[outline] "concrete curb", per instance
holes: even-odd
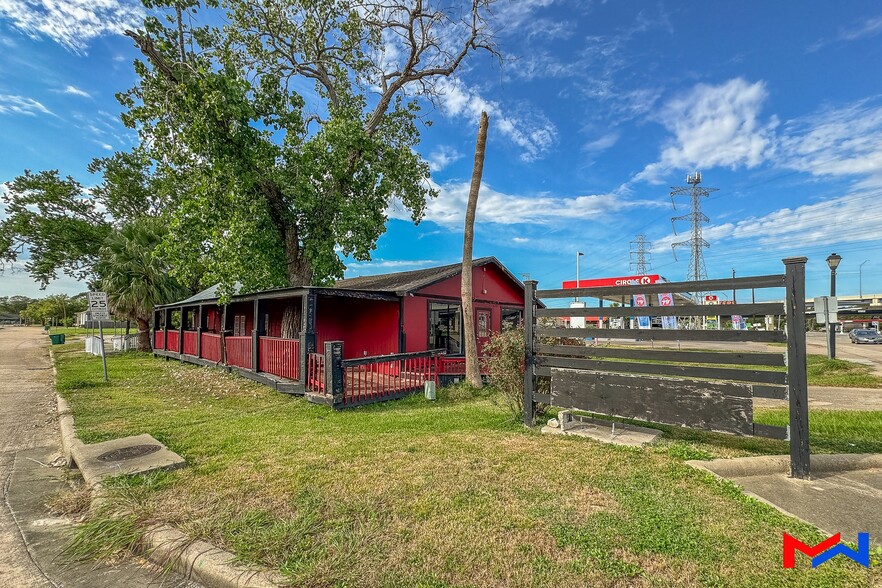
[[[731,478],[779,474],[788,474],[790,470],[790,456],[758,456],[727,459],[718,459],[706,461],[698,460],[690,460],[686,462],[689,466],[726,478]],[[811,456],[811,471],[816,474],[825,473],[831,473],[882,468],[882,454],[816,454]]]
[[[234,557],[231,553],[221,550],[206,542],[192,540],[183,533],[170,527],[162,526],[148,532],[143,539],[150,560],[161,566],[169,566],[177,572],[210,588],[277,588],[285,583],[281,574],[247,568],[232,563]]]
[[[162,567],[168,566],[189,579],[193,579],[202,584],[207,588],[277,588],[286,584],[281,574],[267,570],[256,569],[234,564],[235,556],[206,542],[192,540],[183,533],[170,527],[163,526],[147,532],[142,540],[143,554],[152,562]],[[72,452],[76,452],[76,447],[85,445],[75,434],[73,415],[68,402],[57,394],[56,395],[62,450],[69,466],[73,467]]]

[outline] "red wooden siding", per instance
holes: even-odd
[[[250,369],[252,368],[252,337],[225,337],[226,353],[226,364],[230,365]]]
[[[219,333],[221,330],[221,326],[222,312],[220,308],[216,307],[207,307],[204,309],[205,317],[205,329],[212,333]]]
[[[165,349],[165,335],[164,331],[155,331],[154,349],[158,349],[163,350]]]
[[[293,380],[299,380],[300,342],[296,340],[271,337],[259,337],[259,370]]]
[[[523,298],[523,290],[492,263],[482,266],[473,268],[473,294],[475,301],[486,301],[522,307],[524,305]],[[461,298],[461,277],[457,275],[448,279],[417,291],[417,295]]]
[[[179,341],[179,333],[176,329],[175,331],[169,330],[167,334],[167,344],[166,349],[170,351],[176,352],[180,352]]]
[[[245,316],[245,325],[244,332],[241,336],[250,336],[251,333],[254,327],[253,312],[254,308],[253,302],[242,302],[230,304],[227,309],[227,329],[233,330],[234,321],[236,316]]]
[[[183,353],[192,356],[196,356],[197,352],[197,333],[194,331],[184,331],[183,336]]]
[[[201,338],[201,357],[208,360],[216,362],[220,362],[221,358],[221,338],[219,334],[209,333],[202,333]]]
[[[341,297],[318,296],[316,318],[317,350],[322,353],[325,341],[344,341],[344,359],[389,354],[398,352],[398,337],[399,303],[395,301],[382,301]]]

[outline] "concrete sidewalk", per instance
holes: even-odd
[[[87,588],[145,588],[150,585],[171,588],[198,588],[198,584],[184,580],[176,573],[164,575],[160,569],[139,561],[123,562],[113,566],[100,564],[66,566],[60,555],[72,538],[72,522],[48,516],[44,503],[52,494],[66,487],[66,469],[48,466],[60,455],[54,389],[46,335],[38,328],[10,327],[0,329],[0,494],[0,585],[18,588],[78,587]]]
[[[815,386],[808,386],[809,409],[825,409],[867,411],[882,411],[882,389],[864,388],[850,388]],[[770,408],[784,408],[788,407],[788,402],[761,398],[754,398],[754,406]]]
[[[843,540],[855,542],[858,532],[869,532],[872,545],[882,545],[882,455],[811,455],[812,477],[809,481],[789,478],[789,456],[764,456],[687,462],[692,466],[709,471],[742,487],[744,491],[784,512],[808,522],[828,534],[842,533]]]

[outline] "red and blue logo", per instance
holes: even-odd
[[[868,533],[858,533],[857,540],[857,551],[840,542],[840,532],[815,545],[807,545],[784,532],[783,537],[783,568],[795,568],[795,552],[799,551],[811,558],[812,568],[816,568],[837,555],[842,555],[865,567],[870,567],[870,542]]]

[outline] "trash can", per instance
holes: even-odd
[[[50,330],[50,326],[48,325],[44,325],[43,327],[44,331],[48,331]]]
[[[53,334],[49,335],[50,340],[52,345],[65,344],[65,334]]]

